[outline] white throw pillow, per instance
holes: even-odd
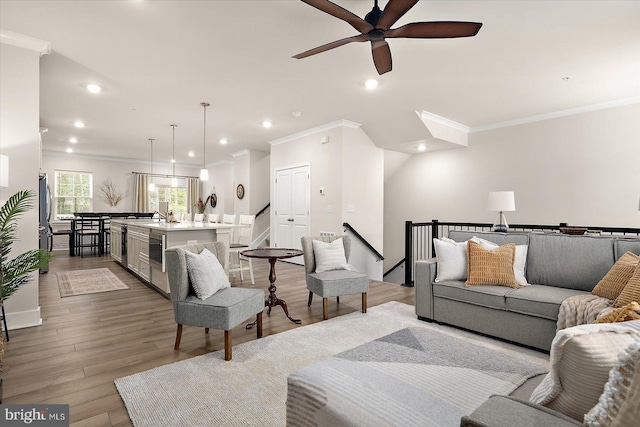
[[[352,270],[352,268],[348,265],[345,254],[343,242],[343,238],[338,238],[329,243],[321,241],[314,240],[312,242],[316,266],[315,272],[319,273],[332,270]]]
[[[467,257],[467,241],[463,242],[457,242],[444,236],[443,238],[433,240],[436,254],[437,264],[437,274],[435,282],[440,282],[453,280],[462,281],[467,281],[467,267],[468,262]],[[477,241],[475,237],[470,240]]]
[[[530,284],[527,281],[525,273],[526,269],[526,262],[528,250],[528,245],[516,245],[516,250],[514,266],[514,272],[517,284],[521,286],[526,286]],[[501,246],[493,242],[480,238],[474,237],[477,242],[481,244],[484,248],[489,250],[494,249]]]
[[[221,289],[230,287],[230,283],[224,269],[215,255],[206,248],[199,254],[186,251],[186,262],[188,275],[197,297],[202,300],[205,300]]]

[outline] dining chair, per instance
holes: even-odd
[[[218,223],[219,221],[219,214],[213,214],[213,213],[208,215],[208,222],[213,223]]]
[[[224,214],[223,217],[222,223],[225,224],[234,225],[235,223],[236,215],[234,214]]]
[[[196,213],[195,215],[194,213],[193,221],[196,222],[204,222],[204,214],[202,213]]]
[[[76,220],[75,241],[75,247],[78,254],[83,258],[85,248],[90,248],[92,253],[97,249],[99,254],[101,251],[100,244],[102,240],[100,235],[101,231],[100,223],[101,219],[97,217],[84,216],[80,219]]]
[[[233,230],[233,236],[229,251],[230,258],[229,263],[229,272],[234,274],[235,278],[235,272],[240,272],[240,279],[243,280],[243,271],[249,271],[252,284],[255,284],[252,262],[252,258],[246,258],[241,255],[240,252],[251,248],[253,232],[255,221],[255,215],[240,215],[239,220],[239,227]],[[242,263],[243,261],[248,262],[247,266],[243,267]],[[234,257],[237,262],[234,262]]]

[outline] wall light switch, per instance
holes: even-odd
[[[346,212],[351,213],[355,212],[355,205],[352,204],[348,204],[346,208]]]
[[[328,213],[332,213],[332,205],[326,205],[326,212]]]
[[[319,191],[320,195],[324,195],[325,193],[325,188],[320,188]]]

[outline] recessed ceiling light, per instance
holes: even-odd
[[[69,142],[72,143],[77,143],[78,141],[78,139],[74,137],[70,137],[72,138],[69,138]]]
[[[88,84],[86,87],[88,91],[95,94],[100,92],[101,91],[101,87],[96,84]]]
[[[229,141],[225,138],[223,138],[219,140],[220,144],[222,145],[226,145],[228,142]]]
[[[188,156],[190,157],[194,157],[195,155],[193,151],[189,151]]]
[[[77,128],[81,128],[85,127],[85,124],[84,123],[80,121],[76,121],[75,123],[74,121],[74,126]]]
[[[379,83],[378,82],[378,81],[374,79],[370,79],[365,82],[365,87],[369,90],[373,90],[377,88]]]
[[[66,151],[68,153],[73,153],[73,152],[72,148],[67,148]]]
[[[426,145],[422,144],[421,143],[418,147],[418,150],[422,152],[422,151],[426,151],[427,147]]]
[[[272,123],[269,121],[264,121],[263,120],[262,125],[264,128],[268,128],[272,127]]]
[[[295,117],[300,117],[302,115],[302,111],[293,111],[292,114]]]

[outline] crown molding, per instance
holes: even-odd
[[[124,163],[149,164],[149,160],[139,160],[126,158],[105,156],[100,156],[87,154],[73,153],[69,153],[57,151],[43,150],[41,154],[49,156],[68,157],[81,158],[95,160],[110,161]],[[194,165],[174,163],[177,166],[193,169],[200,169],[200,166]],[[160,162],[154,161],[153,164],[163,166],[173,166],[173,163],[169,162]]]
[[[515,126],[530,123],[558,118],[611,108],[640,103],[640,96],[634,96],[617,100],[568,109],[550,113],[537,115],[501,122],[494,123],[470,128],[471,133],[479,132],[496,129]]]
[[[332,129],[341,127],[345,127],[355,129],[360,128],[362,125],[358,123],[347,120],[342,119],[303,131],[287,136],[269,142],[270,146],[274,146],[289,142],[324,131]]]
[[[0,43],[14,46],[38,52],[40,56],[50,54],[51,52],[51,42],[42,40],[11,31],[0,29]]]

